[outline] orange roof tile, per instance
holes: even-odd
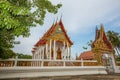
[[[88,60],[93,60],[94,58],[94,53],[91,51],[87,51],[82,53],[81,53],[79,57],[79,59]]]

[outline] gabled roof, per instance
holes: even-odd
[[[91,51],[86,51],[82,53],[81,53],[79,57],[79,59],[88,60],[93,60],[94,58],[94,53]]]
[[[60,20],[60,21],[55,23],[54,25],[53,23],[51,27],[43,36],[34,46],[38,46],[42,44],[45,44],[47,40],[48,36],[49,38],[55,30],[58,24],[59,24],[66,38],[71,45],[73,44],[69,37],[68,36],[66,31],[64,27],[61,19]]]
[[[109,50],[113,50],[112,44],[111,44],[106,35],[104,29],[103,25],[102,24],[99,31],[97,27],[96,30],[96,32],[95,39],[91,46],[92,48],[96,47],[94,46],[96,41],[101,38],[104,42],[108,48]]]
[[[61,18],[59,24],[60,25],[62,26],[60,26],[65,35],[65,36],[70,44],[73,45],[73,43],[70,39],[69,36],[68,36],[63,24]]]

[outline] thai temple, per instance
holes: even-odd
[[[103,65],[103,61],[104,63],[103,58],[103,57],[107,57],[113,59],[111,60],[116,61],[114,60],[115,58],[114,53],[115,53],[111,43],[110,42],[107,37],[104,30],[104,27],[101,23],[100,30],[98,30],[97,26],[96,28],[95,39],[92,44],[91,47],[91,51],[86,51],[80,54],[80,57],[79,55],[78,59],[89,60],[97,60],[97,61],[99,65]]]
[[[66,31],[62,21],[61,19],[57,22],[52,24],[52,25],[48,31],[43,35],[41,39],[40,38],[36,44],[35,43],[33,50],[32,48],[33,59],[52,60],[54,61],[57,60],[72,60],[71,51],[71,47],[73,44],[68,35],[67,36],[67,31]],[[104,30],[104,26],[102,25],[101,25],[99,30],[96,26],[96,28],[95,39],[92,44],[91,46],[91,50],[90,51],[86,51],[80,54],[80,56],[76,57],[76,60],[95,60],[98,62],[93,64],[96,65],[104,65],[104,63],[105,62],[107,62],[103,60],[105,59],[106,57],[109,63],[109,59],[110,60],[114,61],[114,62],[111,62],[115,64],[115,56],[114,55],[115,53],[111,43],[110,42],[107,38],[107,37]],[[63,65],[61,62],[61,64],[59,63],[46,63],[47,66],[52,65]],[[68,63],[68,64],[65,65],[78,65],[78,64],[71,62]],[[91,65],[91,64],[92,63],[88,64]],[[105,63],[105,64],[109,64],[107,63]]]
[[[72,58],[71,55],[71,47],[73,44],[68,35],[67,36],[67,31],[66,31],[62,21],[60,18],[59,22],[53,23],[49,30],[45,33],[41,39],[35,44],[33,50],[32,49],[33,59],[41,59],[56,60],[64,60],[62,59],[66,60],[70,60]]]

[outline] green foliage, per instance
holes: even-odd
[[[13,58],[15,57],[15,53],[10,49],[5,50],[3,51],[0,47],[0,59],[4,59]]]
[[[83,45],[83,49],[87,50],[88,48],[84,46]]]
[[[11,58],[15,56],[15,53],[10,49],[13,48],[13,44],[20,43],[15,41],[15,37],[12,33],[12,30],[10,30],[0,29],[0,58],[7,59],[7,58]]]
[[[120,34],[116,32],[112,31],[108,31],[107,34],[107,36],[109,40],[112,44],[115,50],[120,57]]]
[[[26,37],[30,35],[30,28],[36,26],[36,24],[42,25],[44,21],[45,16],[47,11],[51,13],[57,13],[58,10],[61,6],[61,4],[55,5],[53,5],[50,1],[46,0],[0,0],[0,58],[10,58],[14,56],[13,54],[11,57],[12,52],[14,54],[14,52],[10,49],[14,47],[13,45],[17,43],[18,43],[20,42],[15,42],[15,36],[18,36],[23,35],[21,36]]]
[[[88,43],[87,41],[87,46],[85,47],[86,46],[81,47],[85,50],[87,50],[90,46],[91,48],[91,46],[93,42],[91,39]]]
[[[87,41],[87,45],[91,47],[91,46],[93,42],[91,39],[88,43]]]
[[[30,55],[25,54],[21,54],[17,53],[18,58],[21,59],[32,59],[32,56]]]
[[[2,28],[8,30],[12,29],[14,34],[16,35],[14,36],[21,36],[19,35],[25,36],[29,36],[30,34],[30,27],[32,27],[36,25],[37,24],[38,24],[42,25],[44,21],[45,15],[47,11],[51,13],[55,13],[53,14],[57,13],[59,7],[60,9],[61,5],[62,4],[55,5],[57,6],[53,5],[52,4],[50,1],[46,0],[0,0],[0,28]]]
[[[119,33],[112,31],[108,31],[107,34],[108,38],[111,42],[113,46],[118,46],[120,43],[120,37]]]

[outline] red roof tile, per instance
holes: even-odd
[[[79,59],[88,60],[93,60],[94,58],[94,53],[91,51],[87,51],[82,53],[81,53],[79,57]]]

